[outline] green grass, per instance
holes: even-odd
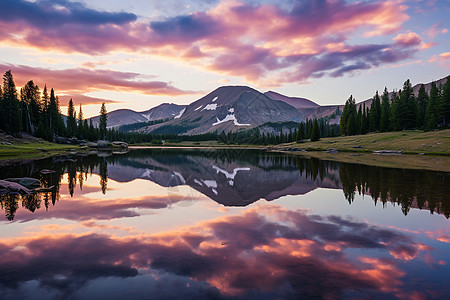
[[[375,150],[401,150],[407,153],[415,154],[422,153],[437,155],[450,155],[450,129],[445,130],[425,132],[413,130],[407,131],[397,132],[377,133],[355,136],[324,138],[317,142],[293,143],[280,145],[283,147],[297,147],[306,149],[319,151],[326,150],[330,148],[335,148],[343,152],[371,152]],[[353,146],[360,146],[364,148],[353,148]]]
[[[13,145],[0,145],[0,160],[19,159],[26,159],[41,158],[46,157],[65,152],[70,149],[74,149],[79,150],[80,148],[79,146],[71,145],[64,145],[47,142],[41,141],[43,142],[31,142],[13,143]]]

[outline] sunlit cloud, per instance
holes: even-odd
[[[22,65],[0,64],[0,70],[11,70],[17,85],[19,86],[24,84],[29,80],[34,80],[42,89],[46,83],[51,85],[57,93],[74,94],[82,94],[90,92],[107,90],[121,92],[132,92],[150,95],[164,95],[175,96],[197,93],[192,91],[185,91],[174,87],[171,83],[159,81],[148,80],[147,76],[138,73],[96,69],[78,68],[58,70],[43,68],[31,67]],[[79,101],[87,101],[96,100],[83,97]]]
[[[55,6],[46,1],[31,2],[20,0],[3,12],[9,16],[1,21],[0,39],[7,43],[55,50],[67,53],[76,52],[94,55],[120,51],[162,56],[183,61],[204,69],[222,74],[240,77],[252,82],[272,81],[276,84],[292,82],[304,82],[311,78],[327,76],[336,77],[411,58],[419,49],[417,41],[421,38],[411,33],[400,35],[390,44],[372,44],[364,41],[368,38],[398,33],[403,23],[409,19],[406,6],[400,1],[355,2],[350,4],[343,0],[333,1],[317,1],[295,2],[291,7],[274,5],[269,3],[251,4],[235,0],[223,0],[210,9],[144,23],[133,14],[123,12],[115,13],[93,10],[79,3],[62,1]],[[166,83],[156,82],[139,83],[134,76],[121,79],[126,81],[124,86],[117,82],[106,87],[116,90],[129,90],[158,95],[179,95],[184,93]],[[359,44],[350,44],[351,36],[363,37]]]
[[[430,38],[434,38],[438,35],[440,34],[444,34],[448,33],[448,29],[443,27],[442,23],[435,23],[427,32],[427,33]]]
[[[125,278],[135,278],[146,274],[158,282],[163,290],[165,285],[174,283],[165,276],[184,278],[204,287],[197,298],[202,298],[214,291],[216,296],[249,297],[257,290],[259,295],[270,295],[280,298],[294,298],[310,296],[325,298],[335,298],[349,290],[369,291],[373,293],[403,293],[406,299],[414,291],[405,280],[406,272],[401,269],[401,263],[412,253],[417,257],[419,251],[428,250],[417,244],[408,236],[403,233],[336,216],[310,215],[301,211],[290,211],[277,206],[267,205],[244,210],[240,215],[222,217],[202,222],[195,225],[152,235],[142,233],[125,237],[103,234],[57,234],[58,228],[52,225],[47,226],[47,233],[26,237],[0,240],[0,248],[3,254],[0,258],[0,268],[9,272],[0,274],[0,286],[14,289],[31,280],[35,281],[41,286],[64,294],[85,288],[93,280],[106,277]],[[366,249],[373,253],[378,252],[380,256],[356,256],[347,252],[351,249]],[[98,224],[94,221],[85,221],[84,226],[107,229],[118,229],[114,226]],[[434,265],[442,264],[431,257],[424,258]],[[182,294],[186,292],[182,287],[178,292]]]

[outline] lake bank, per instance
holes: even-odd
[[[167,143],[163,145],[131,145],[129,149],[156,148],[190,148],[261,149],[286,152],[304,156],[342,162],[362,164],[373,166],[412,169],[420,169],[450,172],[450,129],[445,130],[427,132],[419,131],[410,131],[379,133],[355,136],[324,138],[316,142],[292,143],[266,146],[250,145],[226,145],[211,141],[174,143]],[[32,140],[26,137],[21,139],[17,139],[11,144],[0,144],[0,160],[3,164],[7,162],[34,159],[39,159],[59,155],[83,154],[89,151],[78,146],[57,144],[33,138]],[[382,155],[372,154],[373,151],[382,149],[399,150],[403,151],[404,155]],[[307,152],[283,151],[287,148],[301,148]],[[336,149],[338,153],[329,153],[325,151],[331,148]],[[422,153],[426,155],[413,155]]]

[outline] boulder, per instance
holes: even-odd
[[[105,148],[113,146],[111,145],[113,144],[109,141],[105,140],[98,140],[97,143],[97,147],[101,148]]]
[[[114,141],[113,140],[112,145],[117,147],[128,148],[128,144],[122,141]]]
[[[97,143],[91,142],[87,142],[86,144],[85,142],[85,146],[92,148],[97,148],[98,147]]]

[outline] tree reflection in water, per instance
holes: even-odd
[[[97,174],[101,177],[99,184],[104,195],[107,191],[108,177],[108,166],[119,168],[123,167],[146,170],[150,169],[163,174],[181,172],[184,178],[191,178],[193,174],[201,174],[209,170],[224,180],[229,191],[239,189],[240,181],[243,177],[235,176],[232,182],[225,176],[220,177],[212,168],[215,164],[226,163],[237,168],[245,166],[247,196],[251,195],[252,188],[257,191],[264,187],[267,191],[249,202],[245,201],[241,204],[222,202],[214,198],[215,194],[207,194],[210,198],[225,205],[247,205],[266,195],[271,195],[271,188],[278,189],[275,197],[267,200],[272,200],[297,190],[304,184],[307,192],[315,188],[324,187],[342,189],[345,197],[351,205],[354,201],[356,193],[370,195],[376,204],[381,201],[384,206],[388,201],[400,206],[403,213],[407,215],[411,208],[428,209],[432,213],[443,214],[447,219],[450,215],[450,205],[448,199],[449,173],[415,170],[404,170],[334,162],[270,152],[232,149],[224,150],[177,150],[147,149],[140,151],[132,151],[126,154],[100,157],[96,155],[46,159],[11,165],[0,169],[0,178],[15,177],[32,177],[40,179],[42,189],[29,195],[0,194],[0,204],[7,220],[13,220],[20,203],[23,208],[33,212],[41,208],[42,201],[47,211],[50,203],[54,206],[60,196],[60,187],[63,176],[66,172],[69,195],[73,196],[77,183],[81,191],[89,174]],[[179,182],[198,189],[195,183],[188,182]],[[51,169],[54,173],[42,174],[42,169]],[[282,173],[283,178],[274,178]],[[123,181],[136,179],[130,178]]]

